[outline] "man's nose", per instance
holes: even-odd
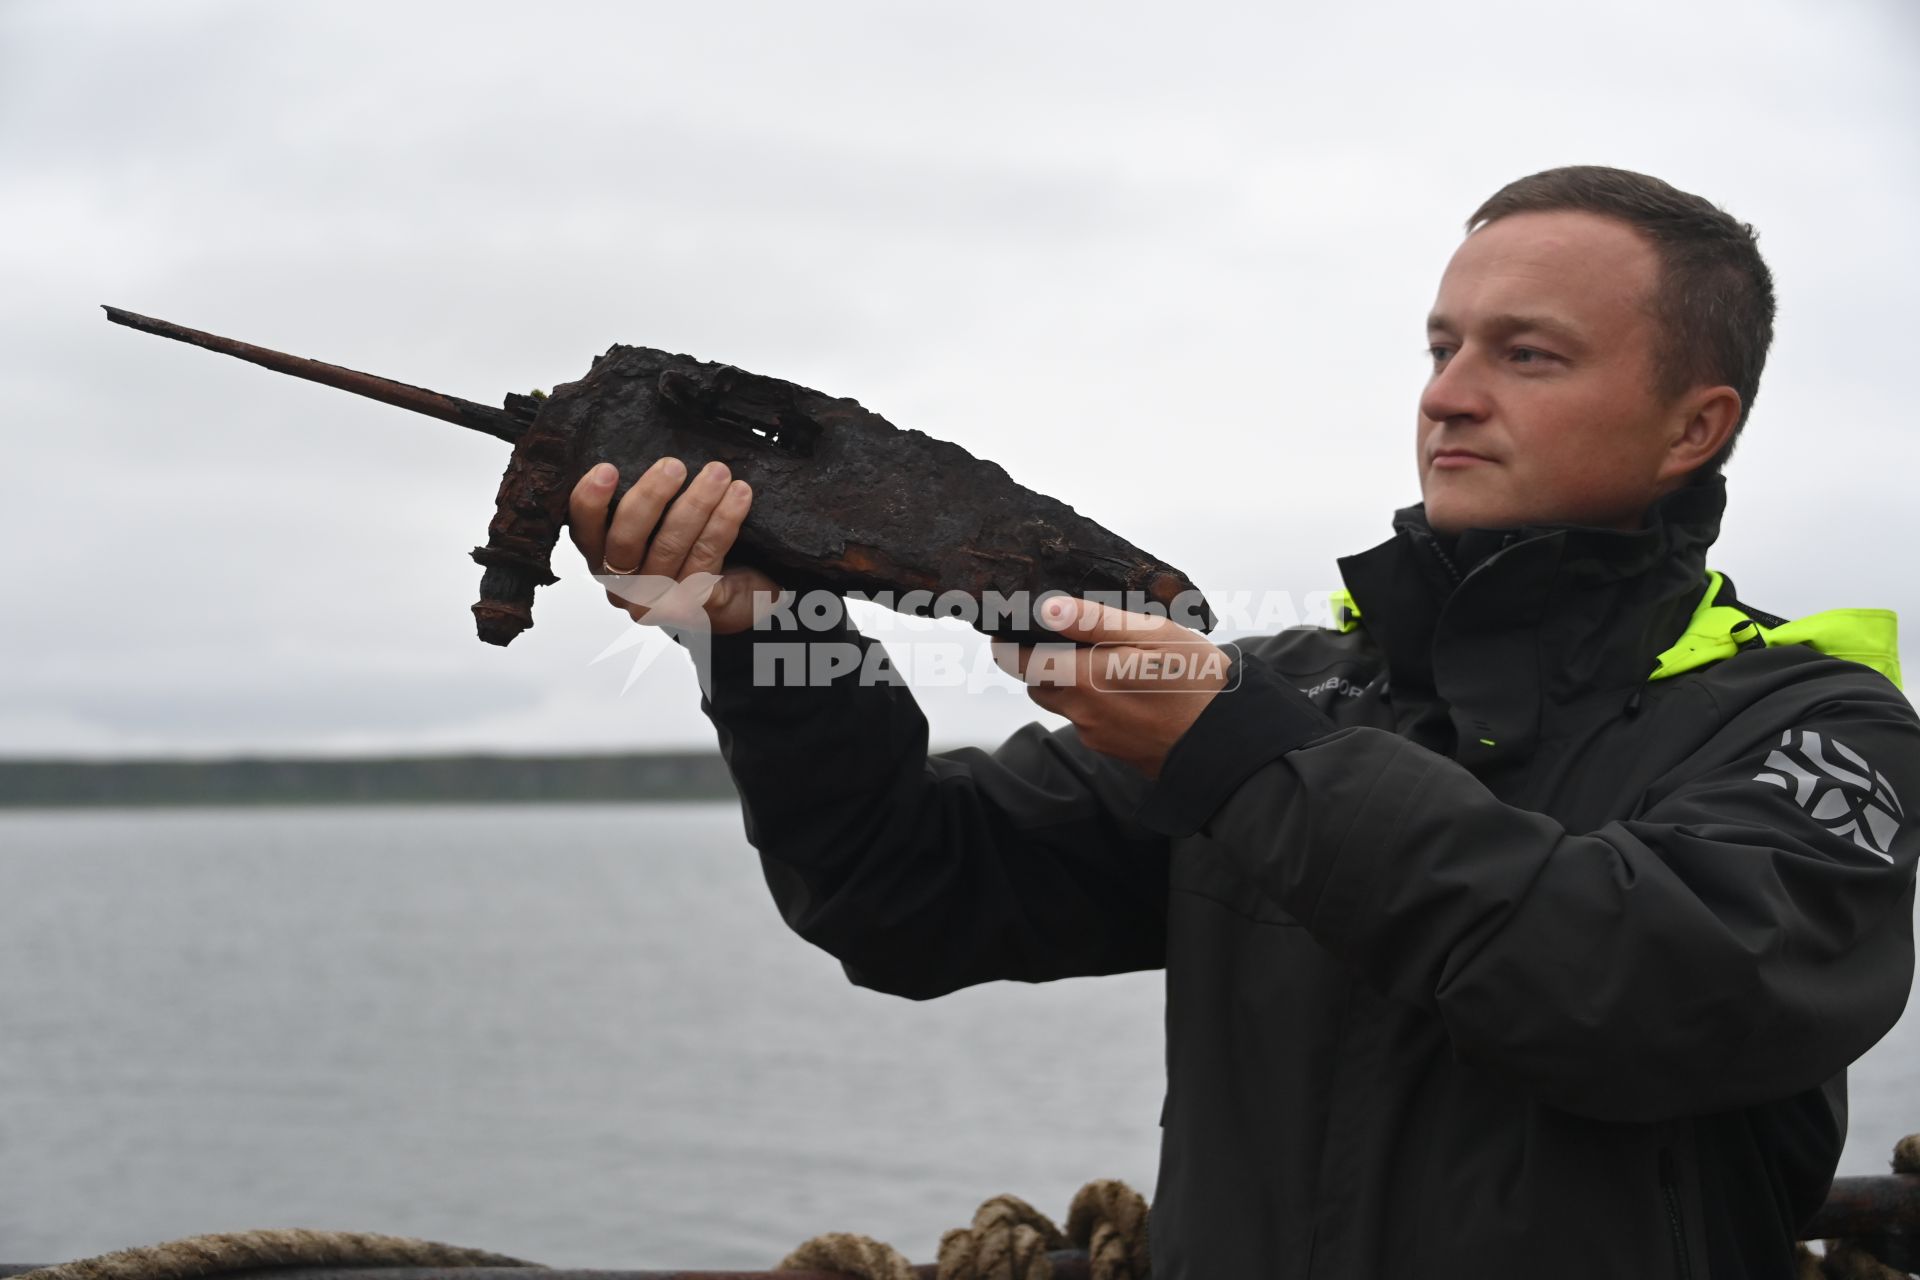
[[[1489,410],[1485,368],[1477,353],[1463,347],[1450,355],[1437,369],[1424,389],[1419,406],[1421,414],[1429,420],[1438,422],[1454,419],[1478,420],[1487,417]]]

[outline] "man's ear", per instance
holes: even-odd
[[[1658,478],[1662,480],[1682,478],[1694,472],[1715,456],[1732,436],[1738,424],[1742,407],[1739,393],[1732,386],[1699,387],[1683,396],[1677,405]]]

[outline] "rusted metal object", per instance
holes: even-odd
[[[1047,636],[1032,614],[1045,594],[1101,595],[1161,611],[1205,631],[1215,619],[1189,578],[1058,501],[1020,486],[1001,467],[918,431],[902,430],[855,402],[725,365],[645,347],[613,346],[577,382],[558,385],[549,398],[508,395],[501,410],[109,308],[108,319],[486,432],[514,444],[486,544],[471,553],[485,569],[475,614],[481,639],[504,646],[530,625],[536,588],[554,582],[550,556],[566,523],[569,495],[581,475],[603,460],[621,472],[615,500],[660,456],[678,457],[692,476],[713,459],[753,486],[755,498],[730,560],[760,568],[783,587],[880,596],[908,613],[960,613],[988,633],[1026,641]]]
[[[290,355],[108,306],[103,308],[113,323],[225,354],[271,369],[474,429],[512,443],[523,433],[532,414],[522,417],[498,409],[334,365]]]

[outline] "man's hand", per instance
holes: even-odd
[[[686,467],[676,458],[661,458],[630,487],[608,523],[608,505],[618,478],[617,468],[604,462],[586,472],[570,495],[569,534],[598,581],[606,588],[609,601],[640,623],[683,627],[705,625],[715,634],[732,634],[753,626],[756,605],[770,602],[781,590],[759,569],[723,566],[752,502],[751,488],[743,481],[732,481],[724,463],[712,462],[677,496]]]
[[[1033,702],[1073,722],[1086,746],[1131,765],[1150,778],[1157,778],[1168,751],[1225,685],[1231,654],[1200,634],[1164,618],[1129,612],[1091,601],[1056,596],[1041,610],[1041,623],[1058,630],[1063,641],[1078,641],[1094,647],[1018,646],[998,641],[992,646],[995,663],[1023,678]]]

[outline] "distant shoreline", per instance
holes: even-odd
[[[0,809],[177,806],[253,806],[339,804],[523,803],[598,801],[733,801],[737,796],[722,758],[714,752],[649,752],[641,753],[538,755],[467,754],[366,757],[81,760],[77,759],[0,759]]]

